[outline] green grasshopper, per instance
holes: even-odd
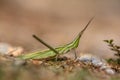
[[[22,55],[21,57],[20,55],[20,58],[28,60],[26,59],[40,59],[38,60],[45,59],[49,59],[54,58],[60,55],[68,52],[72,50],[74,50],[78,47],[80,39],[82,35],[87,28],[89,24],[90,24],[93,19],[94,18],[90,19],[90,20],[85,27],[77,36],[73,41],[65,45],[54,48],[49,45],[41,39],[39,38],[35,35],[32,36],[47,47],[50,48],[42,51],[38,51],[31,53]]]

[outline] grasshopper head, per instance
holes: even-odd
[[[94,18],[94,17],[90,19],[90,20],[84,28],[77,36],[70,44],[72,47],[73,48],[77,48],[79,44],[80,39],[84,32],[87,28],[91,22]]]

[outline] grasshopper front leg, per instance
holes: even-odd
[[[76,49],[72,49],[71,51],[73,52],[74,56],[74,60],[78,59],[77,58],[77,54]]]
[[[75,60],[77,59],[77,54],[76,49],[73,49]]]

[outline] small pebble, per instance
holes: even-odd
[[[103,60],[95,56],[88,54],[86,54],[81,56],[76,60],[86,63],[87,62],[92,63],[93,66],[98,67],[101,69],[99,70],[104,70],[107,74],[111,74],[111,75],[115,74],[115,71],[112,69],[110,67],[105,61],[106,60]]]
[[[110,68],[110,66],[104,65],[100,67],[100,70],[104,70],[108,68]]]
[[[14,50],[10,52],[9,51],[9,55],[16,57],[17,56],[21,55],[23,51],[23,48],[21,47],[16,47],[12,49]]]
[[[11,46],[9,44],[5,43],[0,43],[0,53],[4,55],[4,54],[8,54],[9,49]]]
[[[84,62],[88,62],[92,63],[95,67],[99,67],[103,65],[104,64],[105,64],[101,59],[95,56],[91,55],[83,55],[79,57],[78,60]]]
[[[15,57],[21,55],[23,51],[23,48],[21,47],[14,47],[6,43],[0,43],[0,54],[5,55],[10,55]]]
[[[84,62],[91,62],[92,59],[90,58],[93,56],[89,55],[83,55],[81,56],[76,60],[78,60]]]
[[[105,69],[105,71],[107,74],[114,75],[115,73],[115,71],[109,68]]]
[[[103,65],[104,63],[99,60],[93,60],[92,63],[95,67],[99,67]]]
[[[22,59],[16,58],[15,57],[14,64],[14,65],[19,66],[27,64],[26,63],[26,61]]]

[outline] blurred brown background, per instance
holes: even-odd
[[[120,28],[120,1],[118,0],[0,0],[0,42],[4,42],[9,43],[16,46],[22,46],[25,48],[25,52],[30,52],[37,49],[43,49],[47,47],[45,47],[34,39],[32,38],[32,34],[36,34],[37,35],[54,47],[60,45],[67,43],[73,40],[77,34],[81,31],[90,19],[91,17],[96,16],[94,20],[86,31],[81,40],[78,50],[79,53],[82,52],[101,55],[99,56],[104,57],[108,57],[112,56],[112,52],[108,49],[107,45],[102,41],[106,39],[111,39],[111,38],[115,40],[116,44],[120,45],[120,32],[119,34]]]

